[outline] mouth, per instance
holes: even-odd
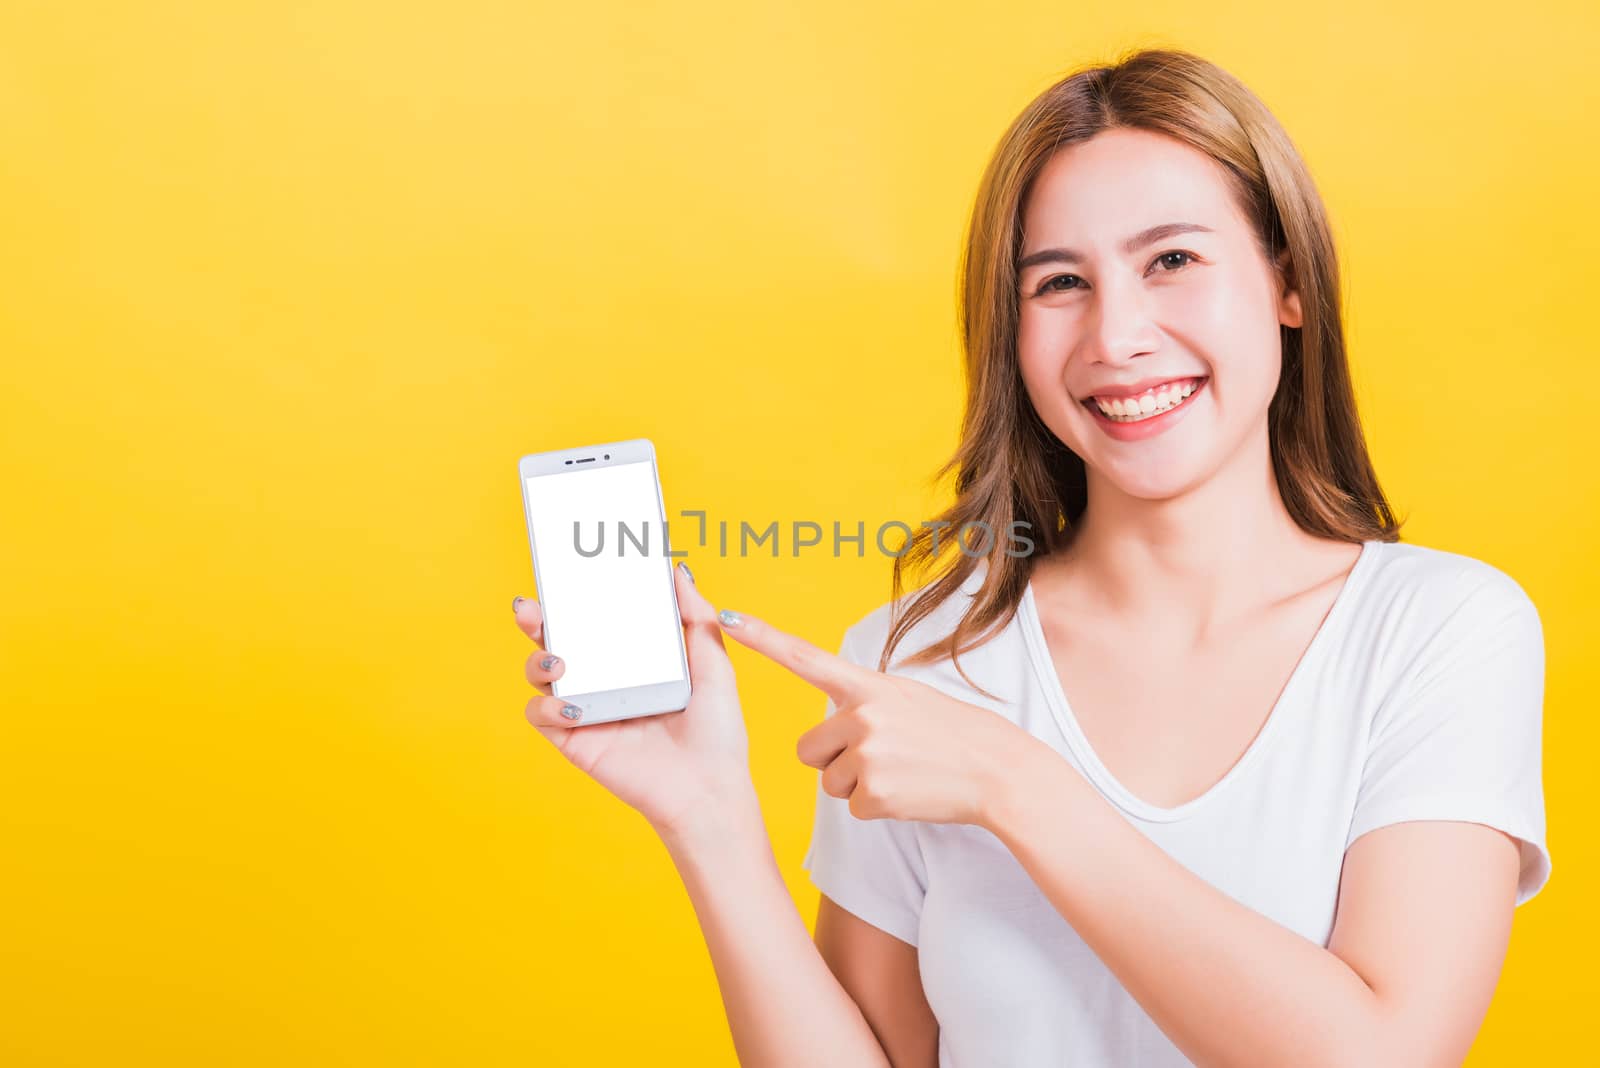
[[[1135,424],[1152,420],[1185,406],[1208,380],[1210,376],[1197,376],[1171,381],[1132,397],[1101,398],[1091,396],[1080,403],[1099,419],[1116,424]]]

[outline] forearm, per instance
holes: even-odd
[[[887,1066],[889,1061],[853,999],[839,983],[818,952],[778,870],[753,788],[722,805],[710,806],[689,825],[659,831],[688,891],[711,956],[739,1062],[757,1068],[835,1064],[849,1068]]]
[[[1242,904],[1187,869],[1128,823],[1057,753],[1040,743],[1026,747],[1019,771],[997,795],[990,830],[1001,839],[1067,921],[1184,1054],[1203,1068],[1268,1064],[1335,1066],[1381,1064],[1383,1008],[1368,984],[1335,954]]]

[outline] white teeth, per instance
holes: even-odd
[[[1192,379],[1186,381],[1180,386],[1165,385],[1143,394],[1136,398],[1118,398],[1108,401],[1093,397],[1095,404],[1103,414],[1117,421],[1135,422],[1163,412],[1177,406],[1198,388],[1198,382]]]

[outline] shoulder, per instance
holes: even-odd
[[[1501,663],[1508,654],[1526,662],[1543,659],[1543,628],[1538,609],[1524,587],[1501,567],[1465,554],[1410,543],[1397,542],[1374,545],[1377,554],[1362,595],[1368,606],[1363,618],[1375,657],[1402,675],[1433,675],[1436,670],[1469,668],[1472,658],[1488,658]]]
[[[1523,586],[1504,570],[1484,560],[1461,553],[1410,543],[1378,543],[1373,547],[1377,553],[1369,583],[1369,592],[1393,614],[1409,615],[1419,622],[1442,623],[1453,618],[1468,624],[1501,621],[1520,616],[1538,619],[1537,608]]]

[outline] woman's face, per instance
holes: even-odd
[[[1256,245],[1250,226],[1232,200],[1218,163],[1177,141],[1143,130],[1113,129],[1057,151],[1038,176],[1024,209],[1019,295],[1019,359],[1027,394],[1046,426],[1085,462],[1092,486],[1105,479],[1127,495],[1150,499],[1170,497],[1204,481],[1252,441],[1266,447],[1266,411],[1278,385],[1281,363],[1280,324],[1300,326],[1299,295],[1285,291]],[[1158,383],[1173,383],[1148,400],[1120,401],[1122,415],[1103,416],[1092,398],[1122,397]],[[1148,408],[1174,404],[1164,415],[1140,418]],[[1169,224],[1204,227],[1180,232],[1151,230]]]

